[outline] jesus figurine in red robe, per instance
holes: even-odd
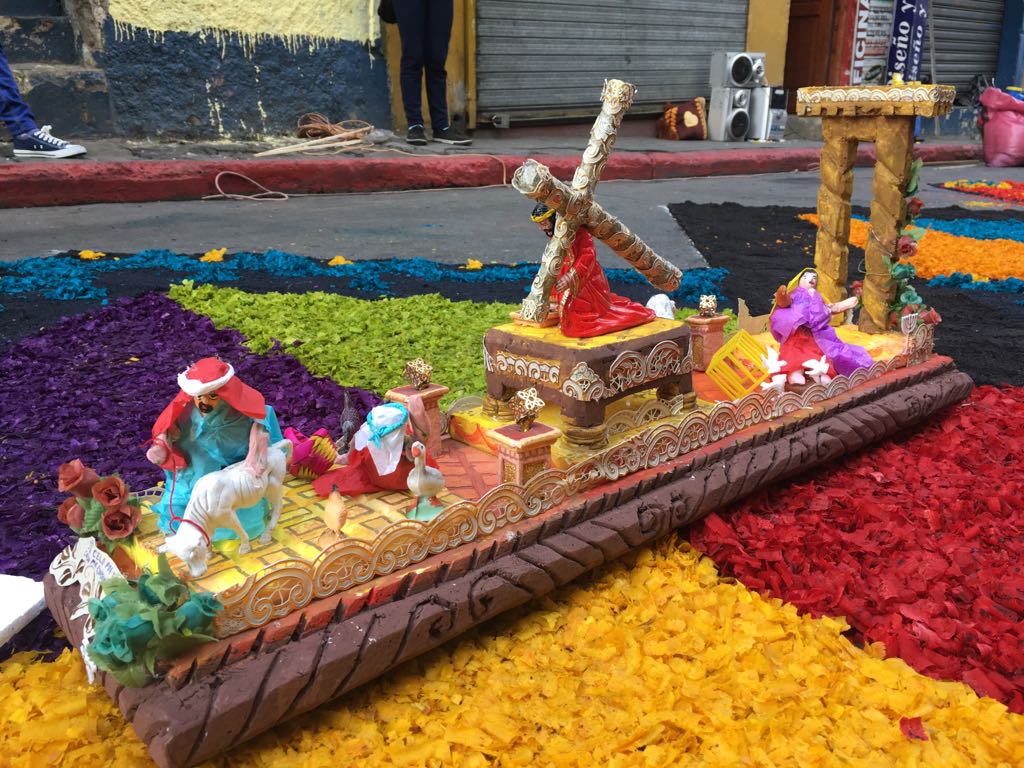
[[[560,329],[566,337],[586,338],[615,332],[638,326],[654,320],[656,316],[653,310],[611,292],[607,278],[598,262],[593,239],[589,232],[582,228],[577,231],[570,252],[563,264],[555,289],[555,297],[559,305]],[[556,212],[541,203],[534,208],[531,218],[549,238],[554,236]]]

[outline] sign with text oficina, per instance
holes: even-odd
[[[900,74],[905,82],[919,80],[924,49],[930,0],[896,0],[893,17],[892,32],[888,54],[887,71],[890,78],[895,74]]]
[[[889,44],[894,6],[894,0],[858,0],[855,20],[850,79],[850,85],[881,84],[886,81],[887,52]]]

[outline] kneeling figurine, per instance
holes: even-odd
[[[780,351],[770,350],[765,362],[771,379],[762,386],[766,389],[774,388],[781,389],[787,384],[798,386],[805,385],[808,377],[817,383],[827,384],[837,375],[848,376],[858,369],[871,367],[873,360],[865,348],[841,341],[830,322],[833,315],[844,313],[858,305],[857,296],[829,305],[817,291],[817,272],[813,269],[804,269],[787,285],[778,288],[770,315],[770,329],[773,337],[780,345]]]

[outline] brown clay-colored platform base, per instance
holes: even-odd
[[[968,396],[973,383],[946,358],[933,358],[927,363],[900,371],[808,409],[750,428],[674,461],[574,497],[549,513],[448,553],[429,571],[424,564],[392,574],[357,602],[342,595],[322,602],[321,611],[304,613],[297,622],[276,622],[241,638],[214,643],[160,681],[141,689],[125,689],[100,672],[101,680],[160,767],[187,766],[206,760],[296,715],[312,709],[514,607],[529,602],[629,551],[647,544],[762,487],[836,459],[917,423]],[[81,638],[82,620],[67,620],[79,597],[77,586],[61,589],[49,575],[46,580],[47,600],[53,614],[76,646]]]

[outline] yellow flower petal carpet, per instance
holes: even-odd
[[[890,766],[1015,766],[1024,764],[1024,719],[991,699],[980,699],[964,684],[933,681],[914,672],[900,659],[883,659],[880,647],[855,648],[843,637],[844,621],[802,616],[791,605],[763,597],[718,574],[712,562],[674,538],[606,567],[587,582],[560,590],[537,605],[504,618],[406,666],[344,699],[283,725],[213,764],[236,767],[361,765],[646,766],[835,765]],[[78,655],[66,651],[56,663],[42,665],[21,655],[0,665],[0,706],[8,719],[0,740],[1,761],[10,766],[146,765],[149,758],[103,690],[87,686]]]

